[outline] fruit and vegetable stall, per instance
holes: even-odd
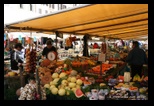
[[[125,82],[124,75],[120,75],[119,73],[120,69],[127,65],[126,64],[122,62],[116,66],[119,66],[117,67],[113,67],[113,64],[109,64],[103,63],[102,66],[102,76],[100,76],[100,70],[101,66],[100,63],[98,64],[94,61],[82,58],[78,59],[74,58],[76,59],[67,59],[62,63],[60,63],[65,65],[61,66],[59,62],[58,64],[59,64],[58,68],[56,68],[56,72],[54,71],[51,75],[51,79],[47,78],[48,75],[44,74],[41,78],[41,79],[46,90],[47,98],[48,100],[52,99],[52,100],[56,99],[61,100],[61,99],[70,100],[122,100],[147,100],[148,98],[148,76],[142,76],[142,78],[141,78],[137,75],[130,81],[132,82]],[[44,70],[42,66],[40,70]],[[44,77],[45,77],[46,75],[46,82]]]

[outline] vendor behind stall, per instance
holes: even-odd
[[[24,60],[24,57],[22,57],[23,55],[22,56],[23,52],[20,51],[24,48],[23,47],[21,43],[16,43],[15,46],[14,50],[11,51],[10,60],[11,58],[11,70],[14,71],[18,71],[20,65],[22,68],[22,64]]]
[[[52,41],[51,40],[47,40],[46,45],[47,45],[43,50],[42,54],[42,58],[45,58],[43,57],[47,58],[48,53],[52,51],[56,52],[57,54],[57,52],[56,48],[52,45]]]

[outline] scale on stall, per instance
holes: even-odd
[[[47,58],[51,61],[56,60],[57,56],[57,53],[52,51],[47,54]]]

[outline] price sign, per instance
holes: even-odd
[[[104,53],[100,53],[98,56],[98,61],[105,62],[106,58],[106,55]]]

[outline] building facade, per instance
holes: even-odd
[[[48,14],[60,11],[60,10],[69,9],[79,6],[84,5],[86,4],[4,4],[4,27],[6,23],[7,24],[8,24],[24,20],[33,18],[38,17],[42,15]],[[32,37],[36,36],[34,37],[39,38],[42,36],[43,37],[49,37],[49,36],[49,34],[35,33],[33,31],[32,36],[30,33],[24,32],[9,32],[8,30],[9,34],[7,35],[11,36],[12,34],[14,39],[19,37],[19,35],[22,37],[29,36],[27,37]],[[50,36],[53,40],[57,36],[53,35],[51,36]],[[67,37],[67,35],[66,35],[63,37]]]
[[[66,9],[68,9],[83,5],[86,5],[84,4],[4,4],[4,24],[9,23],[16,22],[18,21],[27,19],[37,17],[41,15],[49,14],[55,12]]]

